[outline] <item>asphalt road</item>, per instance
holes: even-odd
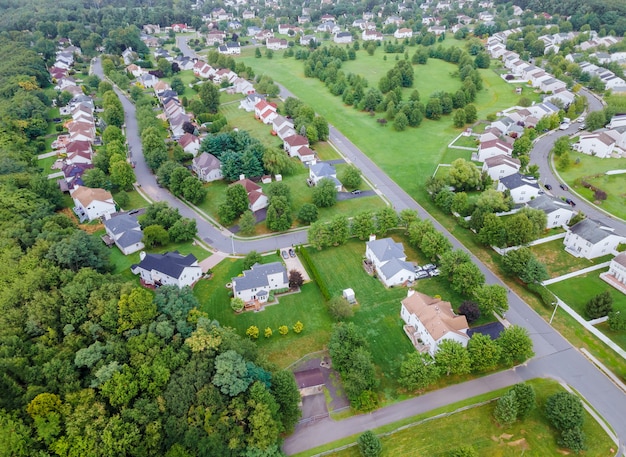
[[[533,341],[536,355],[528,364],[513,371],[502,372],[405,401],[363,416],[358,416],[338,422],[326,419],[312,425],[298,429],[285,441],[284,448],[287,453],[291,454],[394,421],[443,405],[451,403],[504,386],[535,377],[552,377],[563,381],[575,388],[610,424],[620,438],[626,437],[626,395],[516,295],[511,292],[507,317],[510,322],[527,328]],[[135,109],[124,93],[118,92],[125,111],[126,121],[126,133],[138,182],[142,188],[153,200],[166,201],[172,206],[178,208],[183,216],[196,218],[199,236],[210,245],[223,252],[232,252],[245,253],[251,250],[268,251],[298,243],[306,243],[306,232],[288,233],[258,240],[245,241],[233,239],[228,231],[218,229],[164,189],[158,187],[144,160],[135,117]],[[467,251],[456,238],[434,219],[351,142],[331,125],[330,137],[335,146],[342,151],[345,157],[357,165],[365,176],[391,203],[397,211],[407,208],[418,210],[420,217],[430,219],[435,227],[449,238],[455,248]],[[473,260],[485,275],[487,284],[500,284],[507,287],[481,262],[469,252]],[[102,78],[102,68],[99,59],[94,64],[94,72]],[[281,96],[290,96],[289,92],[281,87]]]

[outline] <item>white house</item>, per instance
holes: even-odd
[[[373,237],[366,244],[366,257],[373,265],[378,276],[386,287],[398,286],[415,280],[415,268],[411,263],[406,261],[406,255],[402,244],[396,242],[391,238],[386,238],[378,240]]]
[[[616,233],[614,229],[603,225],[600,222],[587,218],[573,225],[567,232],[564,240],[565,250],[576,257],[582,257],[590,259],[613,253],[619,244],[626,242],[626,237]]]
[[[142,284],[155,287],[168,285],[175,286],[182,288],[186,286],[192,286],[202,277],[202,271],[195,256],[191,254],[184,256],[175,251],[162,254],[146,254],[143,250],[140,254],[140,263],[131,266],[131,273],[140,275]]]
[[[290,157],[299,157],[298,151],[300,148],[309,146],[309,142],[306,136],[295,134],[290,136],[283,138],[283,147]]]
[[[223,178],[222,170],[220,161],[216,157],[209,153],[203,152],[192,160],[192,169],[201,180],[207,182],[218,180]]]
[[[496,156],[485,159],[483,164],[482,171],[487,173],[491,178],[492,180],[496,181],[519,172],[522,163],[516,158],[501,154]]]
[[[135,215],[128,213],[119,213],[113,217],[107,215],[104,224],[106,233],[111,241],[113,241],[124,255],[128,255],[138,251],[144,248],[143,237],[143,233],[140,225]]]
[[[601,278],[624,293],[626,293],[626,252],[621,252],[611,260],[608,271],[600,275]]]
[[[284,141],[288,137],[296,134],[294,127],[293,121],[281,115],[277,115],[272,122],[272,129],[274,134]]]
[[[546,225],[546,229],[549,229],[557,227],[566,227],[569,222],[575,214],[575,212],[570,205],[560,199],[543,194],[527,202],[526,205],[531,208],[543,211],[546,215],[547,219]]]
[[[336,33],[333,39],[334,42],[339,44],[344,43],[351,43],[353,39],[352,34],[349,32],[340,32]]]
[[[433,357],[441,344],[445,340],[455,341],[466,347],[470,339],[467,333],[469,329],[466,316],[455,314],[450,303],[413,290],[409,290],[406,298],[401,301],[401,317],[405,323],[404,330],[414,346],[420,352],[427,352]]]
[[[287,270],[283,264],[279,262],[274,262],[267,264],[261,264],[257,263],[252,266],[250,270],[243,271],[243,276],[232,278],[232,282],[233,296],[241,299],[247,303],[257,300],[262,303],[268,302],[270,290],[276,290],[287,289],[289,285]]]
[[[578,142],[573,145],[574,149],[580,152],[600,158],[605,158],[610,157],[615,147],[615,139],[604,131],[603,131],[580,135]]]
[[[230,185],[235,185],[239,184],[243,186],[246,190],[248,196],[249,204],[249,208],[253,213],[267,207],[269,205],[269,201],[266,195],[262,192],[262,188],[249,179],[248,179],[243,176],[242,175],[240,180],[233,183]]]
[[[247,94],[246,97],[240,101],[240,108],[248,112],[255,112],[255,105],[260,101],[265,99],[265,95],[260,94],[256,93]]]
[[[185,152],[190,153],[196,156],[199,150],[200,146],[200,141],[198,137],[190,133],[185,132],[178,140],[178,142]]]
[[[383,34],[375,30],[367,30],[367,29],[362,32],[362,40],[365,41],[383,41]]]
[[[413,32],[411,29],[407,28],[398,28],[394,33],[394,37],[397,39],[411,38],[413,36]]]
[[[512,156],[513,147],[507,143],[499,139],[495,139],[479,144],[478,157],[477,161],[482,162],[491,157],[494,157],[498,155]]]
[[[265,124],[271,124],[274,118],[278,115],[276,111],[276,107],[264,100],[260,100],[255,106],[255,117],[261,120]]]
[[[287,49],[288,45],[287,40],[283,39],[275,38],[270,38],[266,40],[266,45],[267,49],[274,50],[278,50]]]
[[[106,215],[115,213],[116,209],[114,201],[111,193],[103,189],[97,188],[90,188],[82,186],[77,186],[71,192],[71,196],[74,202],[74,212],[79,218],[81,222],[88,220],[90,221]]]
[[[620,127],[626,127],[626,114],[615,114],[611,119],[610,124],[609,122],[608,128],[613,129]]]
[[[335,188],[339,191],[341,190],[342,186],[341,182],[337,178],[336,170],[334,166],[325,162],[312,162],[309,169],[309,180],[313,185],[317,185],[322,179],[330,179],[335,184]]]
[[[519,172],[505,177],[504,177],[499,180],[497,189],[502,192],[509,190],[511,196],[515,204],[525,203],[538,196],[540,191],[540,189],[536,179],[532,177],[521,175]]]

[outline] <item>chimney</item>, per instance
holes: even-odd
[[[240,174],[239,176],[239,180],[244,180],[245,178],[245,174]]]
[[[376,235],[374,234],[370,234],[369,239],[370,243],[371,241],[375,241],[376,239]]]
[[[145,251],[141,251],[140,254],[140,260],[142,260],[146,257],[146,253]]]
[[[408,289],[407,294],[407,298],[412,296],[413,294],[414,296],[415,290],[411,289],[410,289]]]

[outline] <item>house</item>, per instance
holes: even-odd
[[[383,41],[383,34],[375,30],[364,30],[362,33],[362,40],[365,41]]]
[[[366,257],[372,264],[378,276],[386,287],[391,287],[401,285],[415,280],[415,270],[414,265],[406,261],[406,255],[402,244],[396,242],[391,238],[387,238],[376,240],[373,235],[366,244]]]
[[[136,78],[142,75],[143,71],[140,67],[135,64],[131,64],[126,67],[126,71],[131,74],[134,78]]]
[[[496,181],[519,172],[522,163],[516,158],[501,154],[496,156],[487,158],[483,164],[482,171],[487,173],[491,178],[492,180]]]
[[[215,70],[209,65],[205,62],[201,61],[197,61],[194,65],[193,69],[194,75],[200,78],[205,78],[203,79],[209,78],[215,74]]]
[[[578,142],[573,145],[573,149],[586,154],[601,158],[605,158],[610,157],[614,150],[616,141],[612,136],[605,131],[600,131],[592,133],[580,135]]]
[[[608,271],[600,275],[601,278],[611,285],[626,294],[626,252],[621,252],[611,260]]]
[[[159,81],[159,79],[155,76],[149,73],[145,73],[141,75],[140,75],[137,80],[139,84],[140,84],[145,88],[153,88]]]
[[[252,112],[255,111],[255,105],[262,100],[265,100],[266,96],[261,94],[255,93],[250,93],[245,98],[240,101],[240,108],[248,112]]]
[[[78,186],[83,186],[82,176],[86,170],[94,168],[93,164],[89,163],[73,163],[69,161],[66,161],[62,168],[63,178],[58,180],[57,183],[62,192],[66,192]]]
[[[222,31],[218,30],[212,30],[206,34],[206,43],[208,46],[223,45],[226,37],[226,33]]]
[[[322,179],[330,179],[335,185],[335,187],[339,192],[342,188],[342,184],[337,178],[336,170],[334,166],[329,164],[325,162],[314,162],[310,164],[309,173],[309,181],[312,185],[316,186]]]
[[[109,238],[120,250],[124,255],[128,255],[138,251],[144,248],[143,237],[143,232],[135,214],[125,213],[119,213],[113,216],[107,215],[104,223],[106,234]]]
[[[306,146],[307,147],[309,146],[309,142],[307,137],[297,134],[293,134],[295,135],[288,136],[283,139],[283,147],[290,157],[294,157],[298,156],[298,150],[302,147]]]
[[[185,132],[178,140],[178,142],[185,152],[190,153],[196,156],[199,150],[200,146],[200,139],[196,136],[190,133]]]
[[[325,382],[321,368],[317,367],[311,369],[295,372],[294,375],[301,397],[304,397],[323,393],[323,389]]]
[[[433,33],[437,36],[443,35],[446,31],[446,26],[442,26],[436,25],[437,26],[432,26],[428,27],[428,32]]]
[[[413,36],[413,32],[411,29],[407,28],[398,28],[394,33],[394,37],[397,39],[411,38]]]
[[[272,134],[274,134],[283,140],[288,136],[295,135],[294,124],[292,120],[285,117],[281,115],[277,115],[272,122]],[[285,134],[289,132],[293,132],[287,135]]]
[[[441,343],[447,340],[455,341],[466,347],[470,339],[468,334],[469,327],[465,316],[455,314],[450,303],[413,290],[409,290],[406,298],[401,301],[401,317],[405,323],[404,330],[416,349],[421,352],[428,352],[431,356],[435,355]]]
[[[303,46],[309,46],[313,44],[317,43],[317,39],[315,35],[303,35],[300,39],[300,45]]]
[[[168,252],[164,254],[146,254],[143,250],[140,254],[140,263],[131,265],[131,272],[134,274],[139,274],[143,285],[147,285],[157,287],[169,285],[181,288],[188,286],[192,287],[202,276],[202,271],[195,256],[191,253],[186,256],[181,255],[178,251]]]
[[[611,119],[610,123],[608,124],[608,128],[613,129],[615,129],[619,127],[626,127],[626,114],[615,114]]]
[[[239,184],[243,186],[246,190],[249,202],[249,208],[253,213],[267,207],[269,205],[269,201],[266,195],[262,192],[262,188],[249,179],[245,178],[245,176],[241,175],[240,180],[232,183],[231,186]]]
[[[566,227],[569,222],[575,214],[575,212],[569,204],[558,198],[551,197],[547,195],[543,194],[527,202],[526,205],[531,208],[543,211],[546,215],[547,219],[546,225],[546,229],[549,229],[557,227]]]
[[[213,155],[209,153],[203,152],[192,160],[192,169],[201,180],[207,182],[218,180],[223,178],[220,161]]]
[[[176,32],[177,33],[186,32],[188,31],[188,27],[187,24],[181,23],[175,23],[177,24],[172,24],[171,27],[172,31]]]
[[[265,124],[271,124],[274,118],[278,115],[276,111],[276,107],[269,103],[265,100],[260,100],[255,106],[255,117],[260,120]]]
[[[307,164],[312,162],[316,159],[316,155],[315,151],[311,149],[307,146],[303,146],[298,149],[296,154],[293,156],[299,158],[301,162]]]
[[[117,212],[111,193],[103,189],[97,188],[90,188],[82,186],[78,186],[70,193],[75,205],[73,209],[81,222],[94,220],[103,216]]]
[[[261,264],[257,263],[252,266],[250,270],[243,271],[243,276],[232,278],[233,297],[240,298],[247,303],[257,301],[261,303],[266,303],[269,297],[270,291],[288,289],[289,285],[287,270],[281,262],[274,262],[267,264]]]
[[[137,53],[133,51],[132,47],[130,47],[125,49],[122,53],[122,58],[125,65],[129,65],[138,59],[138,57]]]
[[[592,219],[586,218],[569,228],[564,239],[565,250],[576,257],[582,257],[590,259],[613,253],[619,244],[626,242],[626,237],[616,233],[614,229]]]
[[[538,196],[540,191],[540,189],[536,179],[530,176],[521,175],[519,172],[502,178],[498,182],[497,190],[503,192],[508,190],[515,204],[525,203]]]
[[[491,157],[494,157],[498,155],[512,156],[513,147],[507,143],[499,139],[495,139],[479,144],[478,156],[477,161],[482,162]]]
[[[218,47],[218,52],[222,54],[231,55],[239,55],[241,52],[241,48],[239,43],[237,42],[229,42],[225,44],[227,45],[222,45]]]
[[[270,38],[266,40],[266,45],[267,49],[274,50],[278,50],[287,49],[288,45],[287,40],[283,39],[275,38]]]
[[[239,77],[233,81],[233,86],[227,90],[231,93],[250,94],[255,92],[254,85],[244,78]]]
[[[340,32],[336,33],[333,39],[334,43],[351,43],[353,39],[352,34],[349,32]]]

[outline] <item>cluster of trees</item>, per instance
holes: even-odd
[[[500,247],[525,245],[539,238],[545,231],[547,216],[543,211],[530,208],[522,208],[519,212],[505,218],[499,217],[492,213],[485,214],[482,223],[478,236],[479,241],[486,245]]]
[[[261,94],[265,94],[269,97],[276,97],[280,94],[280,89],[278,85],[274,83],[273,79],[266,75],[258,75],[256,78],[256,91]]]
[[[138,218],[143,232],[143,241],[146,246],[162,246],[167,245],[170,241],[177,242],[191,241],[197,233],[197,228],[195,219],[182,217],[177,208],[172,208],[165,202],[155,202],[147,207],[145,212]]]
[[[222,164],[222,172],[225,179],[229,181],[237,181],[242,173],[248,178],[260,177],[265,174],[264,163],[264,156],[266,148],[257,139],[252,137],[247,131],[233,131],[226,133],[221,133],[209,135],[201,142],[200,152],[207,152],[215,156]]]
[[[549,397],[546,402],[545,407],[545,414],[552,425],[560,434],[557,443],[561,446],[578,453],[585,449],[585,435],[582,429],[584,422],[584,408],[581,400],[576,394],[568,392],[559,392]]]
[[[221,93],[217,85],[211,81],[207,81],[197,86],[193,86],[198,88],[198,98],[193,100],[188,104],[188,108],[197,116],[205,114],[216,114],[218,111],[220,103],[220,97]]]
[[[386,75],[379,80],[378,86],[381,92],[385,94],[397,87],[404,88],[412,87],[414,80],[414,71],[411,63],[406,60],[399,60],[392,69],[389,70]]]
[[[179,162],[168,160],[161,165],[157,171],[157,178],[159,183],[163,186],[167,188],[175,195],[183,198],[194,204],[199,204],[206,198],[207,190],[199,179],[192,174],[190,170]]]
[[[103,109],[102,118],[107,125],[108,126],[113,126],[121,128],[124,123],[124,111],[121,102],[113,90],[105,92],[102,96],[102,101]]]
[[[499,424],[503,426],[508,426],[512,424],[516,421],[525,419],[536,406],[536,395],[534,389],[531,385],[524,383],[520,383],[515,385],[503,395],[498,400],[494,409],[494,417]]]
[[[292,204],[291,195],[291,191],[288,185],[283,182],[272,182],[267,189],[267,193],[269,200],[269,204],[266,216],[266,224],[268,229],[272,231],[285,231],[289,229],[293,222],[293,217],[291,209]]]
[[[245,214],[249,214],[246,218],[247,220],[251,216],[254,220],[253,226],[256,222],[252,213],[249,209],[249,202],[247,192],[244,186],[240,184],[235,184],[228,187],[225,192],[225,198],[218,208],[218,215],[221,221],[225,225],[230,225],[239,217]]]
[[[243,78],[252,80],[255,76],[255,74],[252,68],[248,66],[246,66],[244,62],[237,62],[233,57],[219,53],[219,52],[213,50],[208,52],[207,57],[207,63],[216,68],[227,68],[235,72],[239,76]]]
[[[492,340],[490,336],[477,333],[472,336],[466,348],[458,342],[451,340],[445,340],[439,344],[438,349],[433,359],[428,353],[412,352],[408,354],[406,360],[401,364],[399,381],[402,387],[410,391],[422,391],[437,382],[442,376],[459,375],[492,371],[501,366],[510,366],[522,363],[534,355],[532,347],[532,341],[528,333],[523,327],[511,326],[504,330],[496,340]]]
[[[329,353],[331,357],[333,366],[340,374],[345,391],[352,407],[357,410],[364,411],[370,411],[376,408],[378,400],[375,390],[378,384],[376,377],[375,368],[366,338],[353,323],[340,323],[334,325],[328,345]]]
[[[527,284],[535,284],[549,278],[545,265],[538,260],[529,248],[524,247],[509,251],[502,257],[502,262],[504,271],[520,279]]]
[[[311,145],[319,141],[324,141],[328,139],[329,133],[329,128],[328,123],[324,117],[316,115],[314,110],[310,106],[305,104],[298,99],[289,96],[284,103],[284,110],[286,115],[293,119],[295,130],[307,138]]]

